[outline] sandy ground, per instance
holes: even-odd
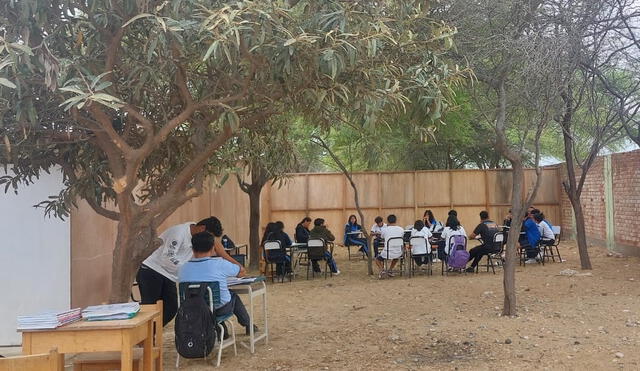
[[[502,272],[441,276],[439,264],[433,276],[401,277],[379,280],[366,276],[366,261],[346,259],[346,250],[337,252],[337,261],[342,274],[332,278],[307,281],[303,275],[293,282],[268,284],[269,342],[259,344],[254,355],[241,346],[235,358],[231,349],[224,350],[221,369],[250,370],[350,369],[354,370],[415,369],[454,370],[527,369],[615,369],[640,370],[640,257],[607,257],[605,248],[597,247],[590,248],[594,268],[590,275],[569,277],[558,275],[561,270],[580,268],[576,245],[570,241],[561,243],[561,252],[566,262],[517,267],[517,292],[519,315],[513,318],[501,317],[502,295]],[[176,353],[173,342],[173,330],[171,325],[165,329],[165,367],[174,370]],[[181,370],[202,370],[211,368],[211,360],[181,361]]]

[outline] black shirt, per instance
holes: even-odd
[[[487,221],[482,222],[474,229],[473,233],[476,235],[480,235],[484,243],[492,243],[494,235],[499,232],[497,224],[493,221],[489,220],[485,220]]]
[[[296,225],[295,236],[295,241],[299,243],[307,243],[309,238],[309,233],[310,231],[301,224]]]

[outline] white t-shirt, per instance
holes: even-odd
[[[445,227],[442,233],[442,238],[445,242],[445,248],[444,250],[446,254],[449,254],[450,246],[450,241],[449,241],[451,236],[459,235],[466,236],[466,232],[462,226],[458,226],[460,227],[456,230],[453,230],[449,227]]]
[[[191,238],[192,238],[190,226],[196,224],[192,222],[172,226],[163,232],[159,237],[164,243],[146,259],[143,264],[166,277],[174,282],[178,282],[178,268],[193,257]]]
[[[377,222],[376,224],[373,225],[370,230],[373,234],[381,234],[383,229],[387,227],[386,223],[383,223],[382,227],[378,226]]]
[[[387,247],[389,239],[396,237],[403,238],[405,233],[403,228],[399,226],[395,225],[391,225],[386,227],[382,230],[382,234],[381,236],[385,242],[385,248],[380,252],[380,256],[386,259],[387,257]],[[390,256],[396,258],[396,253],[392,250],[390,250]],[[401,254],[401,250],[399,253]]]
[[[442,231],[443,227],[441,223],[438,221],[433,222],[430,227],[425,227],[428,228],[430,232],[438,232]]]
[[[543,220],[542,222],[538,223],[538,229],[541,235],[541,238],[547,240],[555,240],[555,236],[551,227]]]
[[[416,255],[421,254],[427,254],[431,250],[430,247],[429,239],[432,235],[428,228],[424,227],[419,231],[412,227],[411,233],[411,237],[424,237],[426,244],[423,246],[412,246],[412,254]]]

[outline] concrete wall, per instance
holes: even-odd
[[[589,242],[596,243],[606,243],[610,249],[629,255],[640,255],[640,219],[637,215],[640,211],[640,150],[599,157],[595,161],[587,176],[581,197],[586,223],[586,232]],[[561,201],[562,221],[569,236],[573,235],[573,211],[567,195],[563,192]],[[563,164],[561,172],[561,179],[566,179],[566,169]]]
[[[33,314],[47,310],[56,310],[69,309],[70,303],[70,240],[69,221],[45,217],[42,209],[35,209],[34,205],[59,192],[62,184],[62,175],[58,172],[53,170],[51,174],[43,174],[35,184],[20,189],[17,195],[11,190],[6,194],[0,189],[0,235],[2,239],[0,246],[0,254],[5,259],[0,270],[0,292],[2,296],[0,308],[0,345],[17,345],[21,343],[21,336],[16,331],[16,315]],[[5,175],[4,170],[0,169],[0,176]]]

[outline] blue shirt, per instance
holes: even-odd
[[[529,218],[525,221],[524,225],[526,236],[530,246],[535,247],[541,238],[541,235],[536,223],[531,219]]]
[[[237,277],[240,270],[239,266],[223,259],[219,257],[208,257],[204,258],[194,258],[185,263],[180,269],[178,275],[179,282],[219,282],[221,303],[215,307],[218,308],[229,302],[231,297],[227,284],[227,277]]]

